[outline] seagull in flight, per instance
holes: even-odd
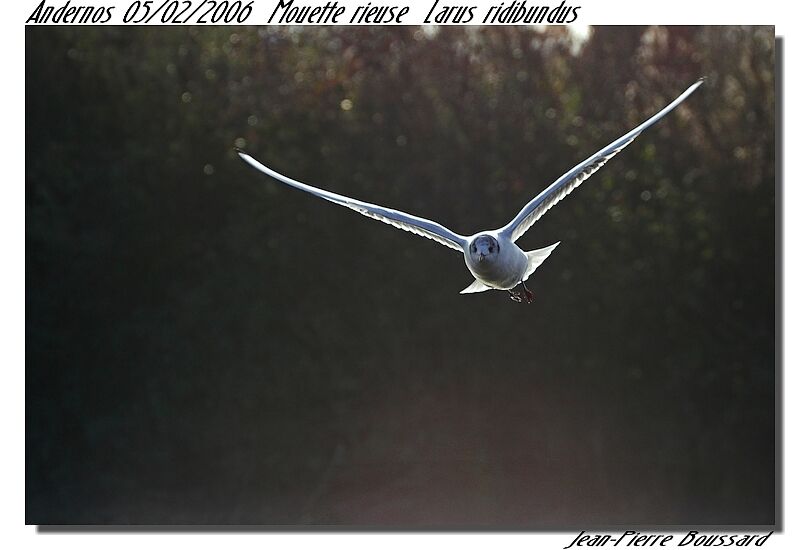
[[[645,130],[672,111],[703,83],[702,77],[655,115],[586,159],[561,176],[524,206],[510,222],[498,229],[478,232],[470,236],[460,235],[434,221],[362,201],[311,186],[285,176],[267,167],[243,151],[236,149],[241,158],[253,167],[283,183],[401,229],[433,240],[463,254],[467,267],[476,280],[460,293],[465,294],[481,292],[492,289],[508,291],[513,301],[531,303],[534,296],[524,283],[561,242],[533,251],[524,251],[515,243],[539,218],[629,144]]]

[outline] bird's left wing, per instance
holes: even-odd
[[[514,241],[523,235],[541,216],[578,186],[636,138],[643,131],[666,115],[682,102],[703,83],[704,79],[701,78],[663,109],[643,123],[585,160],[563,175],[532,200],[505,226],[500,231]]]
[[[433,221],[351,198],[311,186],[287,177],[267,167],[243,151],[237,151],[241,158],[253,167],[285,184],[307,192],[336,204],[349,208],[366,216],[383,222],[398,228],[433,240],[448,247],[462,252],[467,243],[466,237],[458,234]]]

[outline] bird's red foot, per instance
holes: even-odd
[[[509,290],[510,298],[514,301],[518,303],[525,303],[529,304],[533,302],[534,295],[523,283],[521,292],[514,289]]]
[[[525,302],[529,304],[533,302],[534,296],[532,292],[530,290],[523,286]]]

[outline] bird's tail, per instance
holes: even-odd
[[[460,294],[476,293],[491,290],[491,287],[484,284],[476,279],[473,283],[466,288],[461,291]]]
[[[531,274],[537,269],[560,243],[560,241],[547,247],[526,252],[525,253],[528,258],[528,267],[522,280],[524,281],[528,279]]]

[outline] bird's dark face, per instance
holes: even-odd
[[[469,251],[471,259],[476,263],[490,262],[495,260],[500,250],[498,241],[493,237],[489,235],[482,235],[475,238],[470,245]]]

